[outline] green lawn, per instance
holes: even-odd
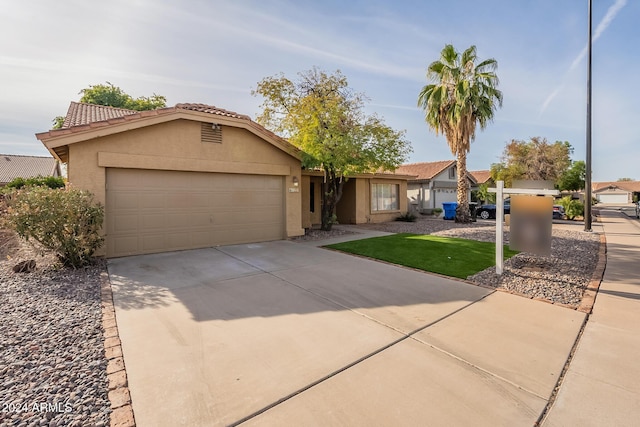
[[[495,265],[495,244],[463,239],[405,233],[329,245],[326,247],[346,252],[351,253],[440,274],[464,279],[478,272]],[[504,258],[509,258],[518,253],[504,246]]]

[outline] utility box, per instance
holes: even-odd
[[[553,212],[553,203],[554,199],[552,197],[528,195],[517,195],[513,194],[511,198],[510,227],[510,249],[530,253],[543,256],[549,256],[551,252],[552,220]]]

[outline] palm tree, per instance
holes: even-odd
[[[427,79],[433,83],[423,87],[418,98],[418,104],[425,112],[425,121],[436,134],[444,134],[452,153],[457,157],[457,199],[456,222],[470,222],[468,198],[468,187],[466,161],[466,156],[475,137],[475,130],[478,123],[483,130],[493,118],[495,109],[502,104],[502,93],[497,89],[498,78],[495,72],[498,62],[494,59],[487,59],[477,64],[476,46],[471,46],[461,54],[455,50],[454,45],[446,45],[441,52],[440,59],[430,64],[427,70]]]

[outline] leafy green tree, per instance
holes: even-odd
[[[53,129],[58,129],[62,128],[65,118],[64,116],[57,116],[52,120],[53,124]]]
[[[45,177],[40,176],[36,177],[26,178],[18,177],[13,179],[13,180],[6,184],[5,189],[20,189],[24,187],[35,186],[45,186],[53,189],[65,187],[65,183],[63,177],[55,177],[51,176]]]
[[[494,181],[503,180],[508,187],[512,185],[513,180],[551,180],[558,186],[562,177],[571,165],[570,153],[574,152],[569,142],[556,141],[552,144],[547,143],[546,138],[532,137],[529,141],[513,140],[506,145],[502,158],[502,162],[491,165],[491,174]]]
[[[584,216],[584,204],[578,200],[574,200],[571,196],[566,196],[559,200],[559,204],[564,208],[567,219],[572,220],[579,216]]]
[[[116,86],[109,82],[105,84],[90,85],[89,88],[83,89],[79,92],[82,96],[79,102],[91,104],[100,105],[139,111],[150,110],[166,107],[166,97],[155,94],[149,97],[139,97],[134,99],[132,96],[124,92],[121,88]],[[53,121],[53,128],[56,129],[63,127],[64,120],[64,116],[57,116]]]
[[[282,74],[262,79],[251,94],[263,97],[262,112],[256,120],[268,129],[287,139],[303,151],[303,165],[307,168],[318,168],[324,171],[324,180],[322,192],[322,230],[330,230],[336,219],[336,207],[342,196],[343,186],[348,177],[358,173],[373,172],[381,170],[393,170],[406,160],[411,149],[409,143],[404,138],[404,131],[396,131],[384,124],[383,120],[375,115],[368,116],[363,112],[365,96],[350,89],[346,77],[339,71],[329,74],[315,67],[310,70],[298,73],[298,79],[294,82]]]
[[[618,177],[617,182],[624,182],[635,181],[631,178],[627,177],[622,177],[624,178],[619,178]]]
[[[579,161],[574,161],[561,177],[558,183],[558,190],[576,191],[584,189],[585,185],[586,173],[586,163],[581,160]]]
[[[451,151],[457,158],[457,199],[456,222],[471,222],[468,203],[468,191],[466,157],[470,149],[471,142],[475,139],[475,133],[477,125],[483,130],[493,118],[496,108],[502,105],[502,92],[497,89],[498,79],[496,72],[497,62],[494,58],[478,62],[475,45],[470,47],[460,54],[452,45],[446,45],[441,52],[440,59],[431,63],[427,71],[427,80],[434,82],[423,87],[418,98],[418,105],[425,110],[425,121],[436,134],[443,133],[446,138]]]
[[[482,202],[485,203],[495,203],[496,199],[496,195],[495,193],[491,193],[488,191],[489,187],[489,185],[485,183],[486,184],[481,184],[478,186],[477,195],[477,199]]]

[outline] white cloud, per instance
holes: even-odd
[[[598,40],[611,23],[620,10],[627,4],[627,0],[618,0],[611,6],[610,6],[605,15],[598,25],[596,29],[592,35],[592,43]],[[586,45],[574,60],[570,66],[568,71],[571,71],[577,67],[582,61],[586,56],[588,52],[588,41]]]
[[[627,4],[627,0],[616,0],[614,4],[609,7],[605,15],[597,26],[595,31],[592,35],[592,43],[599,39],[612,22],[621,9]],[[585,58],[588,52],[588,41],[586,45],[576,57],[571,64],[565,75],[563,80],[565,80],[570,72],[577,68],[577,67]],[[540,112],[541,116],[545,112],[547,108],[554,99],[564,88],[567,83],[564,82],[554,90],[545,100],[541,107]]]

